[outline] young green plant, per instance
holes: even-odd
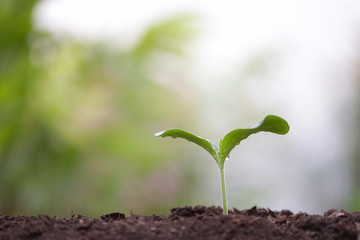
[[[289,130],[289,126],[287,122],[283,119],[277,116],[271,115],[267,115],[257,126],[244,129],[236,129],[226,134],[224,138],[220,140],[219,147],[212,141],[192,134],[183,130],[179,129],[172,129],[156,133],[155,132],[155,136],[165,137],[182,138],[194,143],[205,149],[215,160],[218,165],[220,172],[220,177],[223,206],[223,213],[228,215],[228,206],[226,190],[224,167],[225,162],[228,158],[230,153],[235,146],[239,144],[241,140],[245,139],[249,136],[256,133],[261,132],[270,132],[282,135],[285,135]]]

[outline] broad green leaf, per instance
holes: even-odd
[[[197,136],[183,130],[179,129],[172,129],[164,131],[156,133],[155,132],[155,136],[165,137],[182,138],[194,143],[198,145],[203,148],[212,155],[214,159],[218,162],[218,158],[217,151],[218,153],[218,148],[215,143],[210,140]]]
[[[219,154],[219,166],[222,168],[226,159],[234,147],[239,144],[241,140],[245,139],[252,134],[257,133],[262,131],[274,133],[284,135],[289,131],[289,126],[287,122],[283,119],[277,116],[271,115],[267,115],[257,126],[245,129],[237,129],[230,132],[220,141],[218,156]]]

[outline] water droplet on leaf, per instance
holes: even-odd
[[[160,131],[162,132],[158,132],[154,134],[156,136],[160,136],[166,131]]]

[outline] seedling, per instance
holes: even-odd
[[[285,135],[289,130],[289,126],[287,122],[283,119],[277,116],[271,115],[267,115],[257,126],[244,129],[236,129],[226,134],[224,138],[220,140],[219,147],[212,141],[192,134],[183,130],[179,129],[172,129],[156,133],[155,132],[155,136],[165,137],[182,138],[194,143],[205,149],[206,151],[210,153],[217,163],[220,171],[220,178],[222,194],[223,210],[223,214],[228,214],[228,206],[226,190],[224,168],[225,161],[229,158],[229,155],[233,148],[240,143],[241,140],[245,139],[249,136],[256,133],[264,131],[265,132],[270,132],[282,135]]]

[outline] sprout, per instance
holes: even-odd
[[[249,136],[256,133],[264,131],[265,132],[270,132],[282,135],[285,135],[289,130],[289,126],[287,122],[283,119],[277,116],[271,115],[267,115],[257,126],[245,129],[236,129],[226,134],[224,138],[219,142],[219,147],[212,141],[192,134],[183,130],[179,129],[172,129],[156,133],[155,132],[155,136],[165,137],[182,138],[194,143],[200,146],[208,152],[210,153],[217,163],[220,171],[220,178],[222,194],[223,208],[223,213],[228,215],[228,205],[225,184],[225,180],[224,167],[225,161],[234,147],[239,144],[241,140],[245,139]]]

